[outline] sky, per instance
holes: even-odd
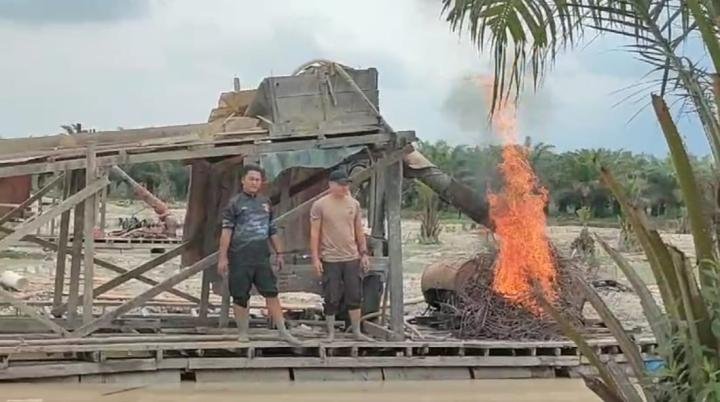
[[[103,130],[204,122],[221,92],[232,89],[232,77],[239,77],[243,88],[255,88],[266,75],[289,75],[298,65],[321,57],[359,68],[376,67],[379,72],[381,113],[395,129],[414,129],[420,139],[432,141],[442,139],[454,144],[484,144],[495,141],[487,126],[487,104],[481,90],[470,84],[467,78],[491,72],[490,60],[463,36],[452,32],[442,17],[440,0],[368,0],[361,2],[345,0],[266,1],[232,0],[1,0],[0,5],[0,136],[5,138],[56,134],[62,124],[82,122],[84,126]],[[664,155],[668,151],[649,104],[649,93],[637,102],[623,102],[630,86],[640,81],[647,68],[622,51],[614,38],[597,38],[580,48],[561,54],[538,91],[525,91],[519,107],[520,136],[554,144],[559,151],[601,147]],[[707,142],[700,127],[687,117],[678,116],[679,126],[692,153],[708,154]]]

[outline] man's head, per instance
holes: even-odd
[[[242,187],[243,191],[249,194],[254,194],[258,193],[263,183],[264,177],[264,171],[261,167],[257,165],[250,164],[244,166],[242,177]]]
[[[349,194],[349,188],[350,180],[344,170],[336,170],[331,172],[329,176],[329,193],[334,196],[341,197]]]

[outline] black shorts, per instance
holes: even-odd
[[[278,297],[278,291],[276,278],[272,270],[269,258],[263,261],[249,263],[242,261],[234,261],[231,257],[229,269],[229,286],[230,294],[233,299],[233,303],[242,307],[247,307],[250,296],[250,291],[254,284],[259,294],[267,298]]]
[[[349,311],[361,308],[361,294],[362,272],[359,259],[350,261],[336,262],[327,262],[323,261],[323,281],[324,307],[326,315],[336,315],[339,311],[342,300]]]

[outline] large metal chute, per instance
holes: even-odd
[[[478,223],[491,229],[492,227],[489,217],[489,208],[487,199],[476,192],[468,186],[445,173],[436,166],[417,150],[406,155],[404,159],[405,168],[404,173],[406,178],[414,178],[420,181],[432,189],[441,199],[459,210],[473,220]]]

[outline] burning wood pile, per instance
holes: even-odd
[[[482,254],[453,270],[437,269],[437,273],[423,276],[423,289],[426,299],[445,296],[445,302],[428,300],[429,304],[454,309],[453,317],[459,317],[456,327],[459,336],[485,339],[546,340],[561,336],[559,330],[538,301],[540,296],[572,319],[581,320],[583,300],[577,297],[581,292],[575,283],[577,271],[569,260],[563,259],[551,244],[546,232],[546,208],[548,197],[547,191],[540,183],[528,158],[528,149],[518,144],[518,128],[514,104],[501,100],[493,113],[493,130],[503,142],[502,161],[498,167],[504,183],[500,191],[491,191],[488,195],[490,219],[498,240],[498,252]],[[448,293],[428,291],[434,286],[452,291],[449,299]],[[491,88],[481,78],[474,83]]]
[[[538,307],[536,292],[532,289],[524,294],[516,294],[512,300],[500,293],[493,286],[497,275],[496,256],[491,254],[482,254],[467,262],[472,265],[472,275],[459,289],[456,305],[460,317],[456,335],[463,338],[470,338],[508,340],[548,340],[558,338],[561,334],[552,318]],[[578,270],[571,260],[561,258],[556,254],[556,276],[551,288],[558,296],[552,303],[569,318],[581,322],[583,299],[576,283]]]

